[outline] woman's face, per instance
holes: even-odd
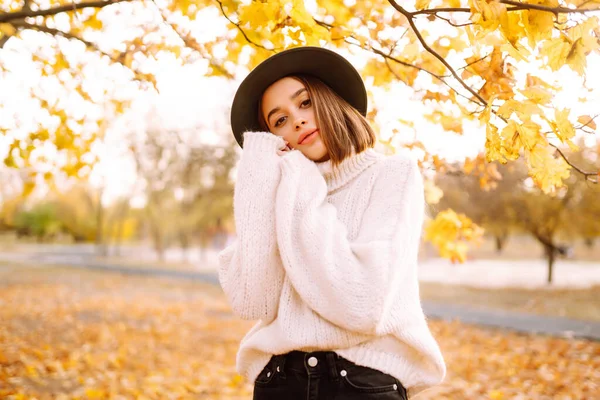
[[[329,159],[327,150],[318,129],[314,108],[307,90],[301,82],[289,77],[278,80],[265,90],[262,99],[262,110],[263,116],[271,132],[287,141],[291,148],[299,150],[308,158],[314,161],[324,161]]]

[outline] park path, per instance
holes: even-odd
[[[467,323],[528,333],[533,333],[564,337],[582,338],[596,340],[600,340],[600,323],[591,321],[583,321],[560,317],[552,317],[521,313],[492,310],[484,310],[438,302],[423,301],[423,309],[428,318],[433,318],[451,321],[456,320]],[[199,281],[219,285],[217,274],[213,271],[202,272],[183,270],[170,270],[130,265],[126,266],[113,264],[67,254],[62,255],[37,253],[12,253],[2,252],[0,256],[0,262],[30,266],[54,266],[78,268],[114,273],[174,278]]]

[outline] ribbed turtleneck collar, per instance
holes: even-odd
[[[358,154],[354,154],[343,160],[341,164],[337,168],[337,174],[334,174],[331,160],[317,163],[316,164],[321,174],[325,178],[329,191],[332,191],[342,186],[360,174],[360,173],[384,156],[372,148],[369,148]]]

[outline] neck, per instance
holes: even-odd
[[[331,159],[321,162],[316,162],[317,167],[325,179],[329,190],[333,190],[342,186],[357,176],[363,171],[377,161],[382,155],[378,153],[372,148],[369,148],[358,154],[354,153],[345,159],[335,168],[333,167]]]

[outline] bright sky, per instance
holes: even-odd
[[[229,118],[227,111],[236,88],[247,71],[240,70],[240,78],[233,82],[215,78],[205,78],[206,62],[181,67],[171,58],[160,60],[157,76],[160,95],[146,94],[139,96],[132,109],[126,116],[111,126],[104,144],[96,146],[95,150],[101,157],[101,162],[94,169],[91,179],[92,185],[105,187],[105,201],[109,202],[121,195],[130,195],[137,190],[134,164],[128,152],[124,133],[132,131],[141,133],[147,125],[149,110],[165,127],[186,129],[204,125],[208,129],[189,137],[191,146],[201,143],[217,143],[221,138],[210,133],[211,129],[218,132],[227,131]],[[425,120],[422,115],[431,111],[427,106],[415,96],[414,90],[399,82],[389,93],[373,88],[374,102],[379,111],[377,120],[383,137],[395,128],[402,132],[398,139],[410,141],[415,137],[423,142],[430,152],[452,159],[458,159],[474,155],[483,149],[485,139],[484,130],[474,124],[466,124],[463,136],[447,132]],[[3,60],[19,71],[19,79],[0,79],[0,119],[20,117],[25,128],[37,120],[33,118],[24,118],[24,111],[33,107],[25,92],[26,88],[31,87],[31,79],[39,79],[39,73],[28,61],[28,57],[16,47],[11,48],[10,42],[2,52]],[[594,73],[600,70],[600,57],[593,55],[588,58],[587,86],[596,89],[590,93],[582,91],[582,80],[567,67],[552,75],[565,90],[555,100],[556,106],[572,108],[572,115],[588,114],[594,116],[600,109],[600,74]],[[159,22],[158,14],[149,12],[139,13],[133,5],[123,4],[122,13],[105,22],[105,31],[97,38],[101,44],[111,47],[122,40],[129,30],[124,28],[132,18],[153,23]],[[225,26],[215,15],[209,13],[200,17],[193,29],[194,36],[200,39],[208,39]],[[549,72],[539,70],[539,65],[519,65],[519,80],[529,72],[551,81]],[[360,68],[366,61],[365,51],[352,54],[344,53],[356,67]],[[48,38],[41,42],[37,34],[34,40],[28,40],[28,47],[49,45],[52,39]],[[98,88],[102,88],[109,77],[98,67]],[[4,156],[8,143],[7,139],[0,137],[0,156]],[[421,76],[415,84],[415,88],[424,88],[429,79]],[[399,124],[399,120],[412,121],[415,126],[414,131]],[[456,67],[462,66],[462,59],[450,57],[449,61]],[[577,100],[584,95],[590,100],[582,104]],[[134,202],[141,204],[144,200],[138,196]],[[436,36],[442,32],[429,31]]]

